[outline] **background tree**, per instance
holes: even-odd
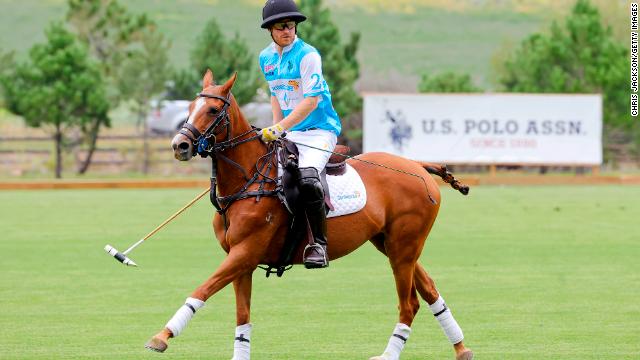
[[[171,45],[160,32],[154,29],[146,29],[140,38],[141,48],[133,51],[128,60],[120,70],[118,76],[120,80],[119,87],[122,91],[121,95],[127,98],[133,111],[137,116],[138,126],[142,125],[143,131],[143,173],[148,173],[150,162],[150,154],[148,138],[148,126],[146,119],[151,109],[151,100],[159,94],[163,92],[165,83],[169,75],[169,63],[167,50]]]
[[[7,76],[12,72],[15,67],[14,52],[4,52],[0,48],[0,78]],[[0,85],[0,107],[5,106],[6,100],[3,91],[2,87]]]
[[[603,111],[605,126],[605,139],[622,129],[624,134],[637,133],[638,124],[627,115],[630,107],[628,92],[629,62],[628,50],[625,45],[615,40],[610,27],[605,27],[602,23],[598,9],[587,0],[578,0],[562,25],[554,21],[548,33],[538,33],[527,38],[509,55],[504,63],[498,70],[499,85],[508,91],[517,92],[556,93],[601,93],[603,97]]]
[[[444,93],[473,93],[482,91],[480,88],[474,85],[469,74],[460,74],[453,72],[446,72],[434,75],[423,74],[421,81],[418,86],[418,91],[422,93],[429,93],[433,92]]]
[[[362,151],[362,99],[355,90],[355,84],[361,74],[356,56],[359,47],[360,33],[354,32],[350,34],[349,41],[343,44],[338,28],[332,20],[330,11],[323,6],[322,0],[301,0],[299,6],[302,13],[307,16],[307,20],[298,26],[298,34],[303,40],[317,49],[322,57],[323,74],[332,94],[332,102],[342,122],[342,132],[339,142],[348,144],[356,154]]]
[[[10,109],[17,114],[23,116],[28,126],[41,127],[51,132],[55,143],[55,176],[60,179],[62,172],[62,156],[65,134],[71,129],[83,126],[93,120],[106,121],[109,106],[101,76],[96,64],[89,60],[85,47],[69,32],[60,24],[54,24],[46,32],[47,43],[36,45],[29,51],[30,63],[22,63],[17,65],[14,72],[8,75],[2,76],[2,84],[9,99]]]
[[[129,61],[132,51],[139,46],[144,32],[155,27],[145,14],[139,15],[133,15],[116,0],[68,0],[67,20],[73,27],[79,38],[88,46],[91,56],[95,58],[100,65],[99,69],[105,82],[108,99],[112,109],[118,106],[123,97],[119,87],[122,83],[119,70]],[[103,119],[96,118],[82,128],[88,148],[87,156],[78,172],[82,174],[87,171],[96,147],[97,138],[102,125],[110,127],[110,121],[108,117]]]
[[[166,93],[166,99],[171,100],[190,100],[194,99],[196,94],[201,88],[202,76],[199,77],[195,70],[191,67],[183,69],[173,69],[169,87]]]
[[[196,39],[190,55],[191,61],[191,67],[186,70],[180,70],[174,73],[174,86],[171,92],[171,97],[175,99],[193,99],[195,94],[199,89],[202,77],[207,69],[211,69],[216,79],[222,81],[231,77],[234,72],[238,71],[238,82],[234,85],[233,93],[239,104],[246,104],[255,98],[257,90],[263,83],[257,64],[257,56],[250,51],[246,43],[237,32],[232,39],[227,40],[213,17],[206,24],[204,29]]]
[[[12,52],[4,52],[1,48],[0,50],[0,73],[4,73],[14,67],[14,53]]]
[[[332,22],[330,11],[322,5],[322,0],[301,0],[300,5],[300,11],[308,17],[307,21],[300,24],[298,28],[298,34],[306,42],[313,46],[320,52],[323,63],[323,72],[326,80],[331,90],[333,103],[336,110],[341,117],[346,117],[361,110],[362,100],[355,90],[354,86],[359,77],[359,65],[356,57],[361,33],[351,33],[349,42],[342,44],[340,33],[337,26]]]
[[[627,43],[629,36],[629,13],[628,15],[629,2],[620,0],[590,0],[590,3],[599,10],[601,21],[607,27],[611,27],[613,36],[620,42]],[[556,9],[545,9],[543,14],[553,20],[561,21],[571,13],[575,5],[575,1],[554,1],[553,7]]]

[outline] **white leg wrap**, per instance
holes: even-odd
[[[252,324],[249,323],[236,327],[235,333],[234,350],[234,355],[232,360],[250,360],[250,340],[251,336]]]
[[[398,323],[395,327],[392,335],[389,340],[388,344],[383,354],[379,358],[386,360],[398,360],[408,338],[411,332],[411,328],[404,324]]]
[[[445,334],[451,343],[454,344],[461,342],[464,338],[463,333],[460,327],[454,318],[450,310],[446,305],[443,298],[440,296],[437,301],[433,305],[429,305],[434,315],[438,321]]]
[[[197,310],[204,306],[206,304],[201,300],[189,297],[186,301],[184,305],[180,307],[173,317],[168,322],[165,327],[171,331],[174,337],[176,337],[182,332]]]

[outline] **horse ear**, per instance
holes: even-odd
[[[231,77],[223,86],[223,90],[226,94],[227,93],[230,91],[234,84],[237,78],[237,72],[234,72],[234,73]]]
[[[203,90],[212,85],[215,84],[212,71],[209,69],[207,69],[203,79]]]

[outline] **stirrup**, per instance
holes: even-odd
[[[324,268],[329,266],[325,249],[324,247],[318,244],[311,245],[307,245],[303,252],[303,261],[305,268],[309,269],[320,268]]]

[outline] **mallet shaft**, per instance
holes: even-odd
[[[167,224],[204,196],[209,193],[211,188],[209,187],[204,191],[170,217],[140,240],[123,252],[124,256],[130,252],[146,240],[152,236]]]
[[[146,239],[141,239],[126,250],[122,253],[122,254],[126,255],[142,243]]]

